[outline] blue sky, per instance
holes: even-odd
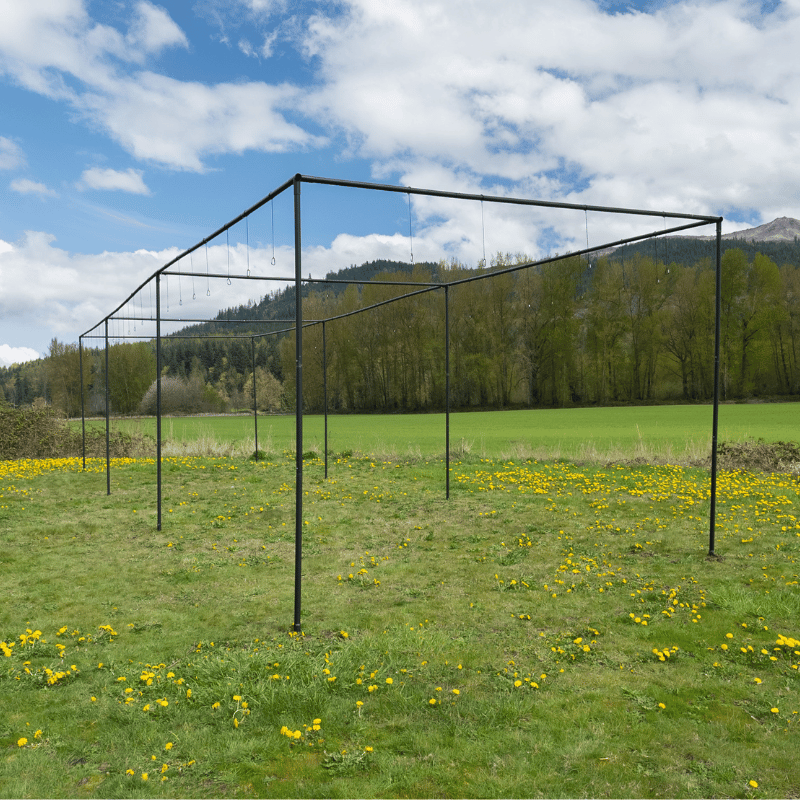
[[[795,53],[800,36],[800,0],[777,2],[710,1],[617,3],[600,0],[494,0],[343,0],[338,3],[282,0],[209,0],[156,3],[145,0],[0,0],[0,364],[26,360],[46,352],[51,338],[73,342],[158,267],[241,212],[295,173],[553,200],[726,215],[726,232],[784,216],[800,217],[800,66]],[[470,265],[498,251],[536,254],[579,246],[587,236],[585,215],[484,208],[462,203],[418,199],[410,210],[415,260],[453,258]],[[409,259],[409,211],[405,197],[304,188],[304,262],[313,276],[376,258]],[[288,197],[261,211],[208,253],[211,265],[291,275],[291,210]],[[210,297],[187,279],[171,278],[169,290],[184,315],[203,316],[258,297],[272,287],[236,282],[214,286]],[[619,218],[591,217],[588,234],[593,244],[660,226]]]

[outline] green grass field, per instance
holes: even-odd
[[[302,636],[293,635],[294,460],[277,452],[268,460],[175,457],[164,461],[164,530],[155,531],[154,462],[148,458],[115,460],[109,497],[102,459],[80,472],[80,460],[0,462],[0,525],[4,599],[0,614],[0,797],[798,797],[800,788],[795,754],[800,736],[800,523],[797,476],[721,473],[716,558],[707,558],[708,473],[679,466],[597,466],[471,456],[452,464],[452,498],[444,500],[441,461],[337,457],[326,481],[319,459],[306,460]]]
[[[710,453],[712,414],[711,406],[665,406],[563,409],[487,412],[464,412],[451,414],[451,449],[491,458],[519,456],[583,459],[640,455],[654,461],[699,462]],[[329,415],[329,450],[391,455],[443,455],[445,448],[445,417],[441,414],[418,415]],[[795,403],[720,405],[719,421],[719,441],[733,441],[761,438],[767,441],[800,441],[800,407]],[[221,417],[177,417],[163,420],[163,435],[167,440],[191,442],[204,437],[234,444],[252,442],[254,429],[252,416],[225,416]],[[294,449],[295,423],[293,415],[259,417],[259,448],[280,452]],[[304,416],[304,450],[322,450],[324,439],[324,417],[317,415]],[[116,420],[112,424],[125,430],[155,435],[154,419]],[[92,420],[91,425],[104,425],[104,421]]]
[[[709,449],[711,412],[706,406],[453,413],[450,444],[465,458],[453,465],[451,502],[443,500],[444,415],[331,416],[329,450],[374,456],[336,458],[325,481],[319,460],[309,459],[306,474],[303,637],[293,637],[293,417],[260,417],[259,443],[272,460],[258,465],[242,458],[172,458],[165,461],[165,530],[156,533],[152,460],[118,460],[112,470],[113,494],[106,497],[102,461],[81,475],[75,462],[6,462],[0,501],[8,602],[2,616],[3,674],[0,793],[10,796],[793,796],[798,790],[787,751],[800,725],[797,541],[797,478],[722,473],[716,560],[707,561],[708,474],[676,467],[582,467],[537,463],[536,458],[700,463]],[[177,452],[253,451],[252,417],[201,417],[164,420],[164,436]],[[797,440],[796,405],[722,405],[719,440]],[[305,418],[304,450],[322,450],[322,417]],[[154,420],[114,420],[115,427],[152,435]]]

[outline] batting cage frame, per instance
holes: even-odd
[[[156,446],[157,530],[162,527],[162,322],[184,323],[221,321],[217,319],[183,319],[162,316],[161,279],[171,276],[232,280],[277,281],[295,286],[295,318],[286,320],[234,320],[239,323],[282,324],[289,327],[267,332],[239,335],[254,342],[260,337],[295,332],[295,464],[294,611],[292,629],[299,632],[301,628],[303,530],[303,329],[322,324],[323,357],[325,478],[328,474],[328,433],[326,324],[400,300],[438,291],[444,292],[445,380],[445,470],[446,498],[450,496],[450,333],[449,306],[450,290],[454,287],[584,256],[705,226],[715,224],[715,315],[708,555],[715,556],[718,420],[720,388],[721,288],[721,246],[723,217],[635,208],[625,208],[468,193],[308,176],[298,173],[233,219],[156,270],[111,312],[79,337],[80,371],[83,376],[83,339],[103,339],[105,343],[105,397],[107,493],[111,494],[109,433],[110,429],[110,402],[108,378],[109,340],[109,321],[155,322],[156,377]],[[445,282],[376,281],[303,277],[302,222],[302,184],[407,195],[410,207],[412,196],[468,201],[484,203],[559,210],[581,211],[593,213],[658,218],[665,220],[663,229],[589,246],[575,251],[525,262]],[[212,242],[259,209],[288,191],[292,191],[294,275],[264,276],[250,274],[249,263],[246,275],[223,273],[172,271],[183,259]],[[302,286],[306,284],[381,284],[408,288],[407,292],[369,306],[325,319],[304,321]],[[155,318],[121,313],[145,287],[151,286],[155,284]],[[85,467],[85,404],[83,383],[81,379],[81,401]],[[255,359],[253,355],[254,419],[257,452],[257,404],[255,394]],[[153,335],[112,337],[153,340]],[[210,338],[206,336],[170,335],[170,338]],[[667,228],[666,219],[685,222]],[[215,338],[234,338],[233,334]]]

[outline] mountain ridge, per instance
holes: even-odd
[[[751,228],[724,234],[722,240],[742,240],[750,242],[792,242],[800,238],[800,220],[783,216],[775,219],[770,222]],[[699,236],[694,238],[702,240],[713,240],[715,236]]]

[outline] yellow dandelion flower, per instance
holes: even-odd
[[[17,742],[18,747],[23,747],[28,744],[28,739],[24,737],[21,737]]]

